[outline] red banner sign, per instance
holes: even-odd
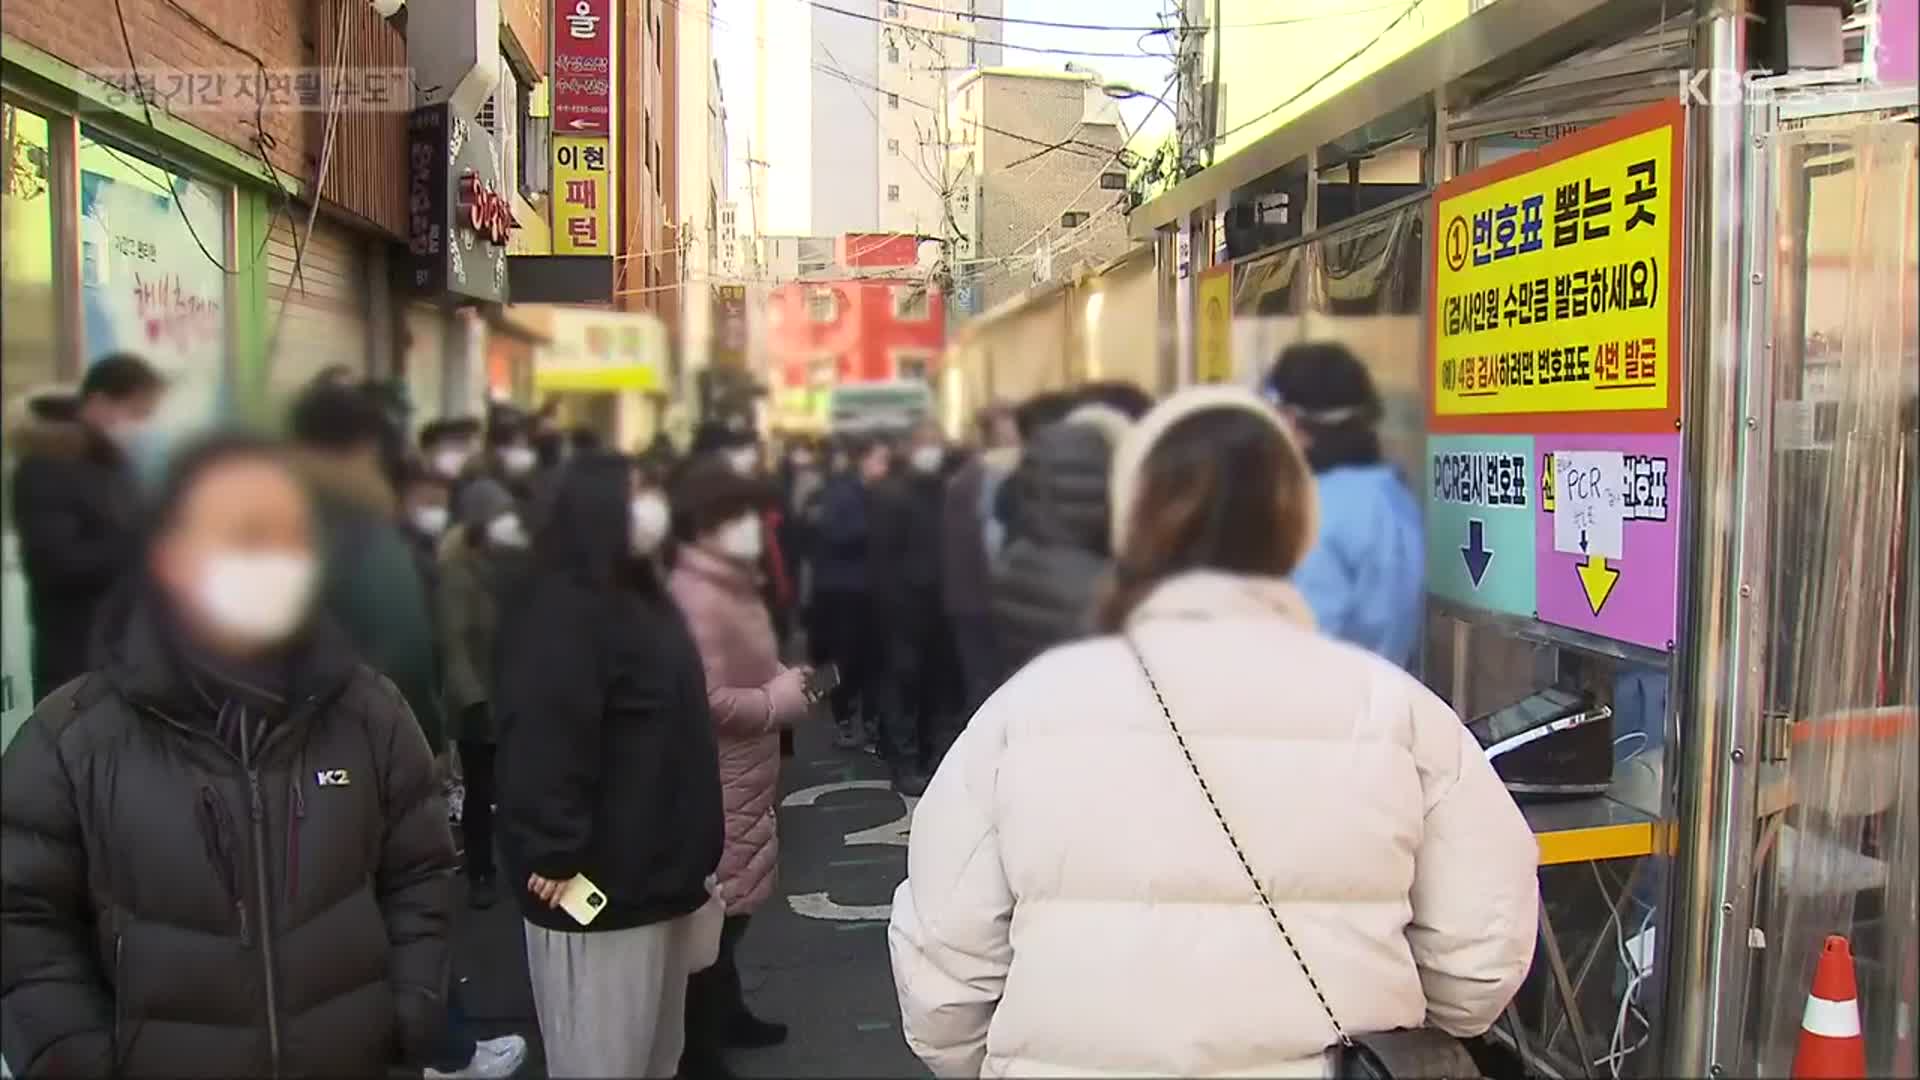
[[[612,0],[554,0],[553,53],[552,129],[557,135],[610,134],[612,92],[614,23]]]

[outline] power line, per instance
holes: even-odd
[[[970,42],[979,42],[977,35],[945,30],[913,26],[824,3],[819,0],[801,0],[815,9],[862,21],[905,31]],[[1017,51],[1040,54],[1102,58],[1135,59],[1152,56],[1141,51],[1125,52],[1019,45],[1003,41],[988,41],[987,44]]]
[[[853,85],[873,92],[887,94],[903,103],[932,112],[935,107],[889,90],[840,71],[814,63],[813,69]],[[1106,160],[1114,152],[1098,144],[1076,139],[1062,150],[1084,157]],[[1005,136],[1035,146],[1047,146],[1052,145],[1046,140],[1025,135],[982,123],[980,129]],[[1091,147],[1095,153],[1077,147]]]
[[[1185,33],[1210,29],[1209,27],[1183,24],[1169,25],[1124,25],[1070,22],[965,12],[953,12],[937,6],[900,0],[893,0],[896,7],[947,15],[969,21],[995,22],[1005,25],[1021,25],[1055,29],[1097,32],[1120,32],[1158,34]],[[1291,25],[1398,7],[1397,3],[1350,9],[1338,12],[1224,25],[1218,29],[1247,29]]]

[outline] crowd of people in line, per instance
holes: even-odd
[[[515,903],[550,1076],[728,1076],[727,1049],[779,1044],[788,1030],[747,1007],[737,957],[752,916],[777,893],[779,764],[808,715],[829,714],[838,747],[884,758],[899,792],[921,798],[889,936],[907,1041],[939,1074],[1307,1072],[1348,1033],[1430,1025],[1457,1035],[1484,1030],[1528,969],[1535,916],[1531,835],[1457,717],[1411,677],[1425,557],[1417,505],[1378,442],[1382,405],[1363,364],[1339,345],[1290,347],[1254,392],[1187,389],[1157,404],[1136,386],[1107,382],[982,410],[965,446],[930,424],[770,446],[747,424],[703,423],[684,454],[662,441],[633,456],[506,405],[419,429],[381,388],[329,375],[297,396],[283,438],[214,434],[171,453],[158,485],[141,484],[163,380],[132,355],[96,362],[76,395],[31,398],[18,421],[12,511],[29,588],[36,710],[4,755],[0,994],[5,1060],[18,1075],[371,1074],[401,1064],[435,1076],[510,1076],[528,1054],[521,1037],[477,1038],[448,968],[453,905]]]

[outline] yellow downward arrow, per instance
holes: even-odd
[[[1592,612],[1597,616],[1601,611],[1618,580],[1621,572],[1607,566],[1604,556],[1592,555],[1576,567]]]

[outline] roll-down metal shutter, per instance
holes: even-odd
[[[268,274],[267,316],[270,329],[280,319],[277,354],[271,359],[270,393],[283,397],[297,391],[320,372],[341,364],[357,375],[367,374],[369,363],[369,280],[365,241],[351,230],[317,217],[311,235],[305,235],[306,210],[294,205],[306,252],[295,280],[296,248],[287,213],[276,216],[267,242]]]

